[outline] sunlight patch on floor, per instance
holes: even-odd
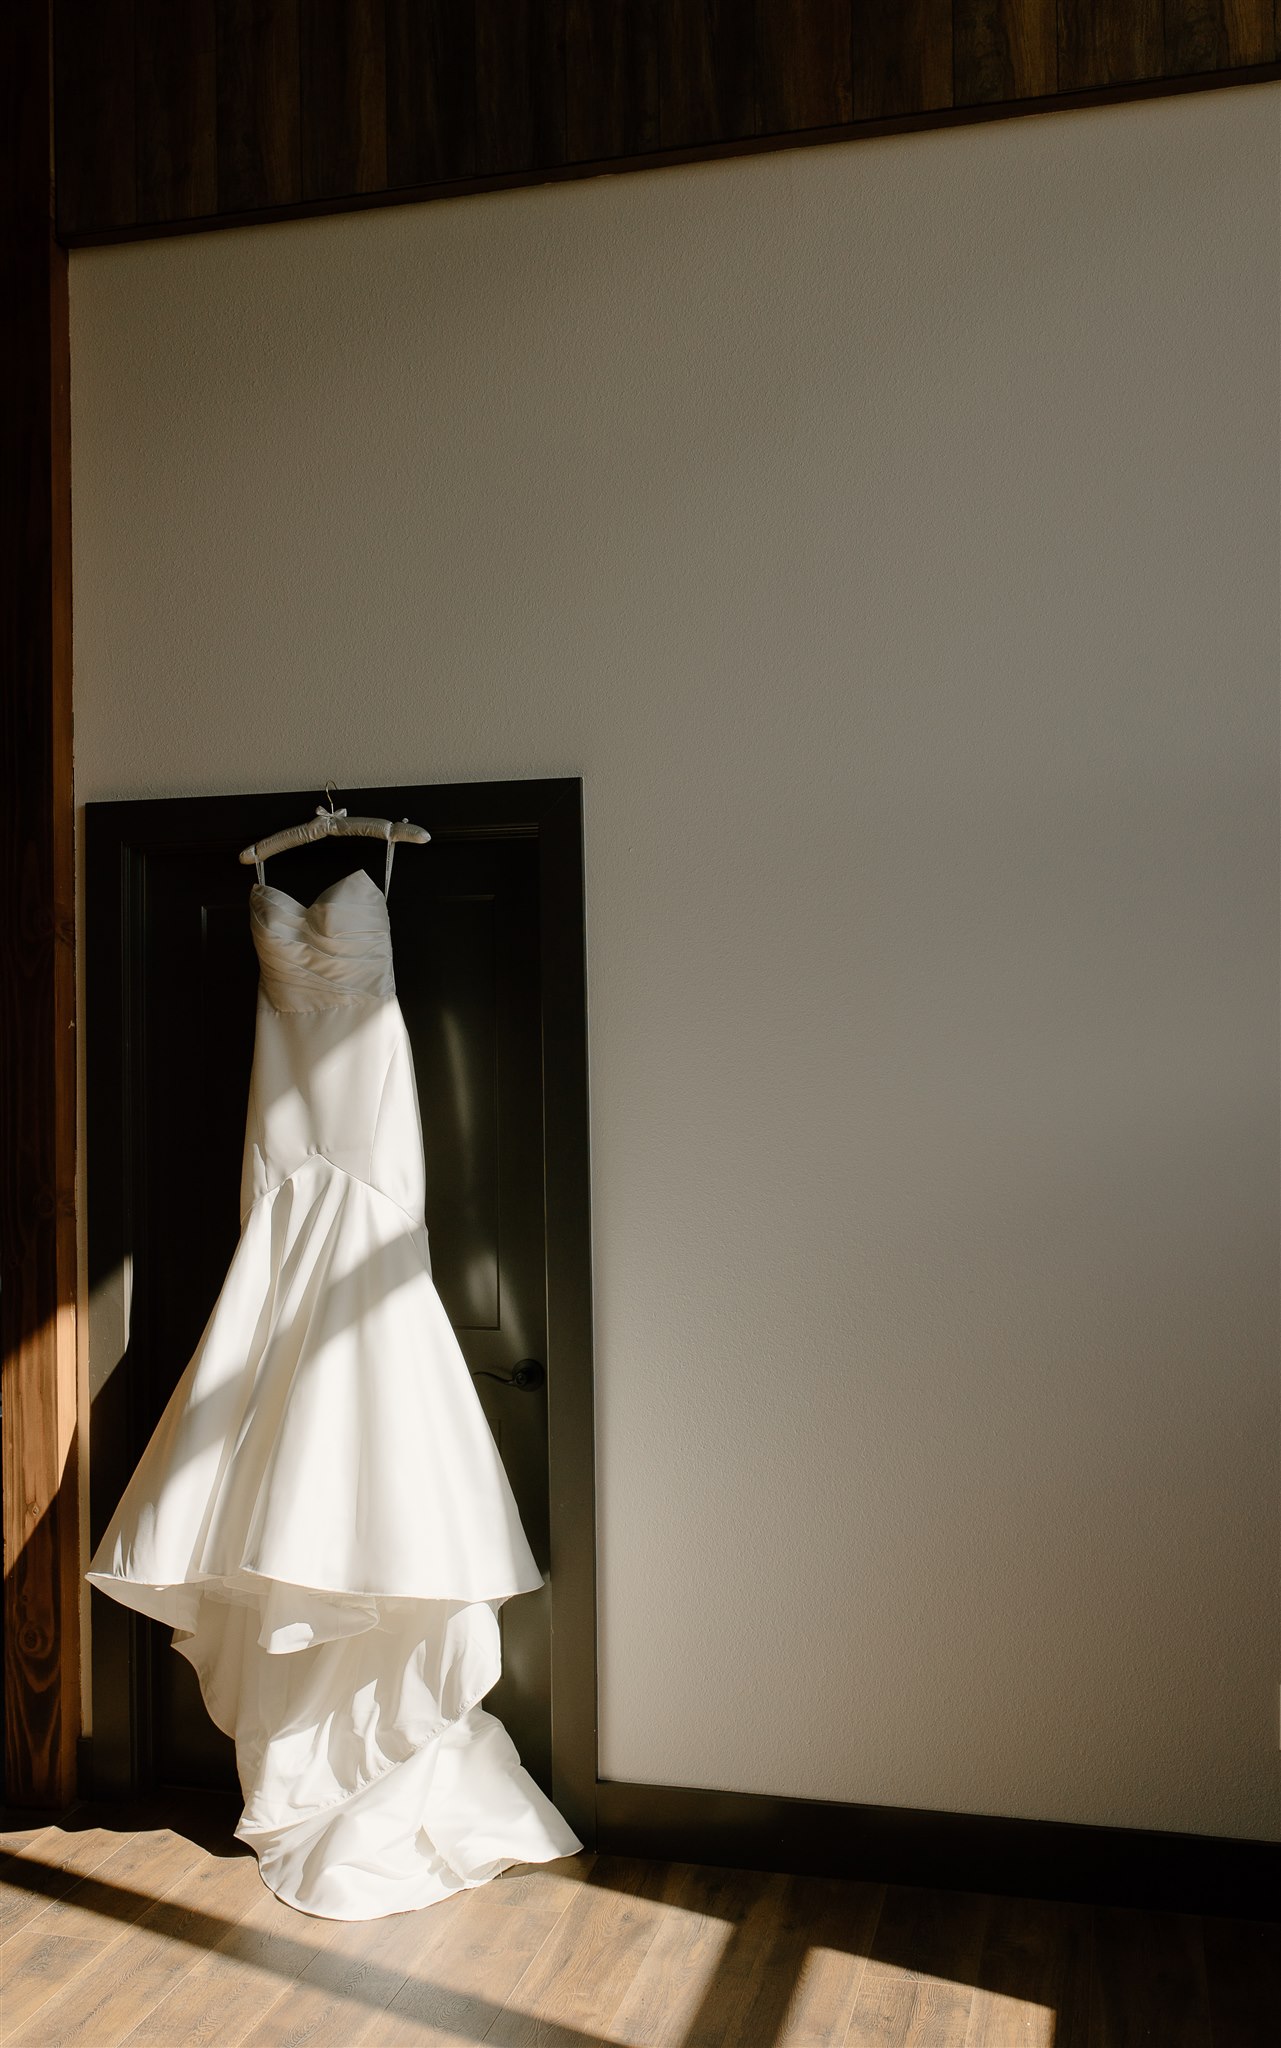
[[[995,1985],[1029,1984],[1016,1941],[984,1985],[978,1965],[970,1976],[932,1975],[908,1914],[881,1926],[879,1887],[586,1856],[520,1868],[424,1912],[365,1922],[325,1921],[290,1912],[263,1886],[251,1857],[213,1855],[180,1832],[45,1829],[0,1841],[13,1854],[0,1887],[0,1943],[9,1984],[6,2038],[23,2048],[92,2040],[97,2048],[211,2038],[243,2048],[295,2039],[355,2048],[677,2048],[885,2048],[886,2042],[939,2043],[941,2048],[1055,2048],[1056,2012]]]
[[[973,1992],[968,2031],[964,2037],[963,2048],[1056,2048],[1056,2013],[1054,2008],[978,1986]]]

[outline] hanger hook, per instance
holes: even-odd
[[[324,792],[329,804],[330,815],[334,815],[334,793],[336,789],[336,785],[331,781],[327,781]]]

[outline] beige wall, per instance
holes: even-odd
[[[78,255],[73,260],[77,754],[80,799],[341,783],[582,774],[587,799],[593,1181],[599,1373],[602,1771],[613,1777],[1267,1837],[1278,1825],[1278,89],[1260,88]]]

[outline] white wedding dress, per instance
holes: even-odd
[[[395,993],[386,897],[359,869],[304,906],[261,881],[251,892],[251,921],[261,972],[237,1249],[207,1326],[92,1560],[90,1583],[174,1630],[173,1644],[194,1666],[211,1719],[233,1738],[246,1808],[235,1832],[255,1849],[264,1881],[282,1900],[312,1915],[359,1920],[425,1906],[520,1861],[548,1861],[582,1845],[524,1769],[502,1724],[479,1706],[500,1675],[499,1605],[543,1584],[477,1394],[429,1273],[421,1125],[409,1041]]]

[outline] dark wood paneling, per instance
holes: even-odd
[[[624,8],[614,0],[566,0],[566,146],[568,162],[592,162],[647,153],[658,147],[658,0],[638,0]]]
[[[302,189],[305,199],[320,199],[364,193],[384,188],[387,182],[385,28],[383,0],[299,0]]]
[[[565,0],[475,0],[476,42],[477,169],[482,174],[498,174],[561,165],[566,157]]]
[[[945,107],[951,103],[953,90],[952,0],[853,0],[853,98],[855,119],[879,119]]]
[[[218,205],[216,47],[215,0],[189,0],[182,6],[170,0],[135,0],[136,175],[138,215],[143,220],[189,219],[216,212]]]
[[[1118,4],[1118,0],[1059,0],[1059,89],[1071,91],[1162,76],[1165,66],[1161,0],[1129,0],[1129,4]]]
[[[757,129],[755,78],[755,6],[749,0],[659,0],[659,127],[661,148],[676,149],[746,137]]]
[[[476,28],[473,7],[458,0],[386,0],[387,76],[387,168],[389,184],[394,187],[421,185],[472,177],[476,167]]]
[[[954,0],[954,98],[959,106],[1048,96],[1057,90],[1057,0]]]
[[[1164,0],[1164,70],[1167,75],[1203,72],[1267,62],[1277,55],[1273,0]]]
[[[217,0],[217,172],[219,209],[228,213],[263,205],[286,205],[301,199],[299,0]]]
[[[57,196],[60,230],[69,226],[124,227],[137,223],[134,0],[60,0],[55,12],[56,84]]]
[[[1280,76],[1274,0],[848,0],[539,0],[196,0],[181,9],[159,0],[58,0],[58,213],[63,240],[85,242],[528,183],[596,172],[980,119]]]
[[[760,131],[767,133],[794,132],[846,123],[853,118],[852,77],[852,18],[849,0],[756,0],[756,72]]]
[[[15,0],[0,13],[0,358],[5,364],[5,404],[0,410],[0,1037],[0,1360],[3,1375],[4,1793],[11,1804],[64,1806],[74,1794],[79,1712],[78,1632],[79,1570],[76,1411],[75,1036],[71,637],[69,346],[66,256],[55,241],[51,209],[52,44],[48,0]]]

